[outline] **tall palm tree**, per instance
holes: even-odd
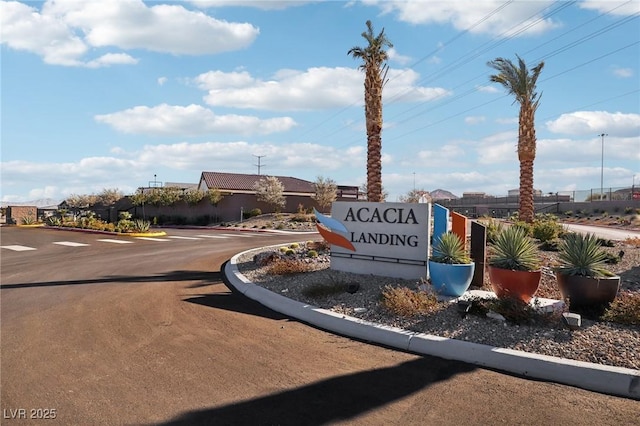
[[[366,71],[364,84],[365,92],[364,97],[367,138],[367,201],[383,202],[382,191],[381,166],[381,134],[383,121],[382,116],[382,92],[386,79],[388,68],[385,62],[388,58],[385,47],[394,47],[386,37],[383,29],[376,37],[370,20],[366,21],[367,31],[362,33],[362,37],[366,39],[369,44],[365,47],[352,47],[347,53],[355,59],[362,59],[363,62],[359,69]]]
[[[519,115],[518,156],[520,164],[519,209],[519,218],[528,223],[532,223],[534,219],[534,199],[533,168],[536,151],[535,113],[539,105],[540,97],[536,90],[536,83],[544,65],[542,61],[529,71],[523,59],[516,55],[518,60],[517,67],[510,59],[498,58],[486,64],[500,73],[490,76],[490,81],[501,84],[508,92],[515,97],[515,102],[519,103],[520,107]]]

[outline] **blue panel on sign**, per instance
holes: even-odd
[[[440,236],[448,231],[449,215],[449,209],[446,208],[435,203],[433,212],[434,218],[434,224],[433,241],[436,241]]]

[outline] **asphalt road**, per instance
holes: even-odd
[[[640,232],[636,231],[608,227],[573,224],[562,224],[570,231],[581,233],[589,233],[594,234],[598,237],[606,239],[621,241],[634,238],[640,238]]]
[[[0,332],[1,341],[0,400],[3,424],[43,424],[42,417],[51,417],[44,424],[79,425],[170,424],[252,424],[309,425],[338,424],[383,425],[535,424],[638,425],[639,402],[549,383],[522,379],[461,363],[400,352],[344,338],[289,319],[232,292],[222,282],[220,266],[234,254],[248,248],[308,239],[304,237],[204,230],[167,230],[168,238],[147,240],[51,230],[1,227]]]

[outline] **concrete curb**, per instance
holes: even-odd
[[[237,254],[225,264],[223,272],[229,284],[245,296],[262,304],[275,311],[332,332],[354,338],[420,354],[455,360],[514,374],[573,386],[602,393],[640,400],[640,370],[609,366],[565,359],[479,344],[414,332],[369,322],[289,299],[252,283],[239,272],[237,265],[238,257],[254,249]]]

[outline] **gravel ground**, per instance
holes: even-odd
[[[256,284],[295,300],[373,322],[438,336],[576,360],[640,370],[640,327],[593,321],[583,318],[580,330],[571,331],[564,327],[558,313],[549,322],[526,325],[518,325],[475,315],[460,316],[454,303],[441,302],[434,313],[412,317],[400,317],[390,313],[380,303],[381,292],[385,286],[404,286],[417,290],[422,283],[409,280],[402,280],[369,275],[355,274],[331,270],[329,256],[322,255],[314,260],[307,260],[314,271],[299,274],[274,276],[266,274],[266,267],[260,267],[254,261],[254,256],[266,249],[257,249],[238,258],[238,267],[241,273]],[[625,254],[618,264],[610,266],[610,270],[622,276],[621,291],[640,292],[640,247],[620,243],[605,249],[615,253],[624,250]],[[361,286],[354,294],[345,292],[321,298],[310,298],[303,295],[303,290],[312,284],[357,283]],[[560,295],[551,268],[556,255],[552,252],[542,252],[544,264],[543,275],[537,296],[558,299]],[[483,290],[490,290],[489,281],[487,274]]]

